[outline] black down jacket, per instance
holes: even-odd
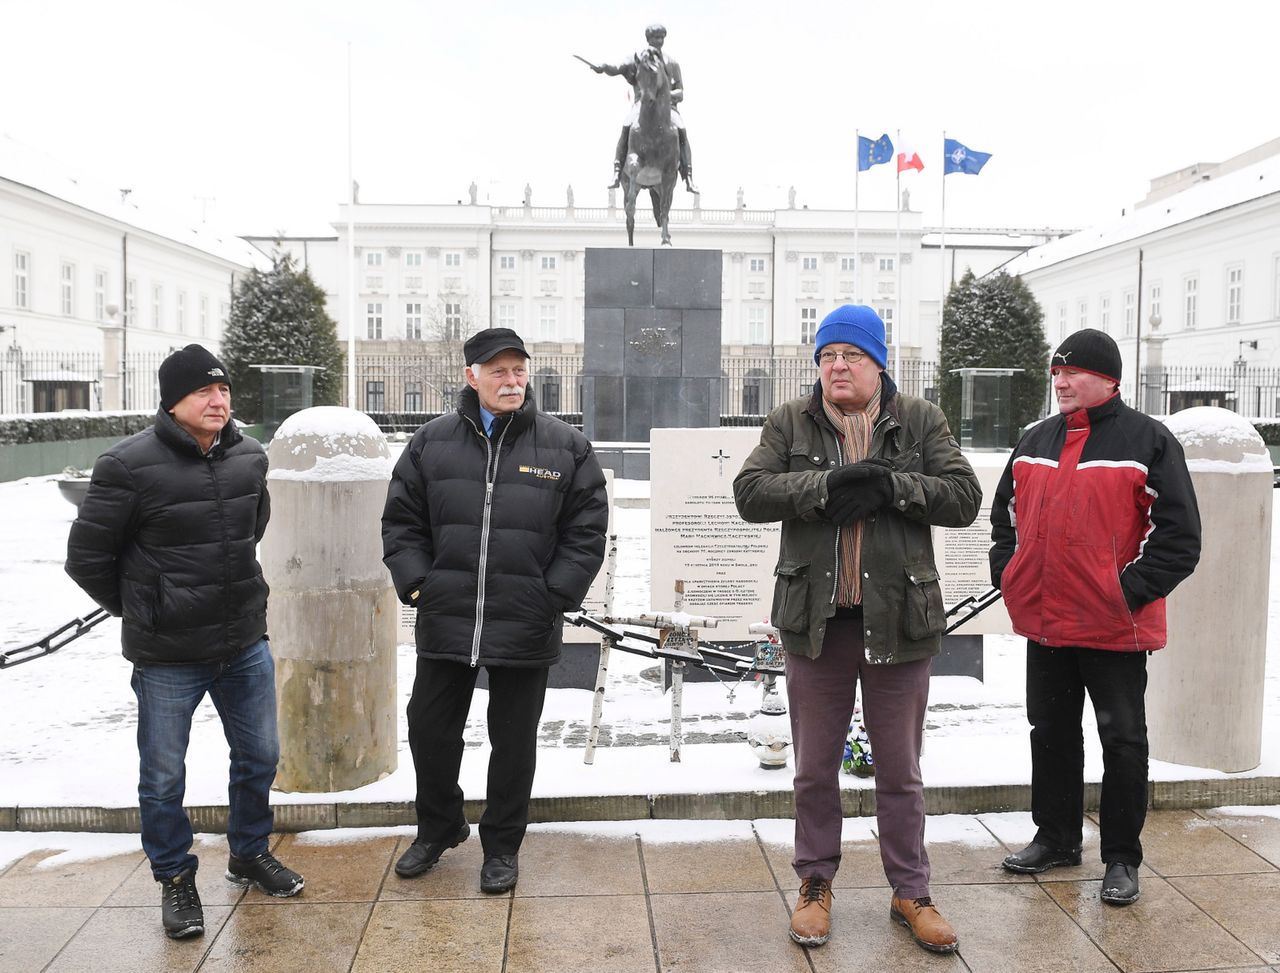
[[[230,658],[265,636],[268,588],[256,557],[256,546],[265,531],[271,509],[266,485],[267,457],[261,444],[240,434],[230,422],[207,457],[168,412],[159,411],[153,426],[122,441],[97,458],[90,486],[69,533],[66,572],[103,608],[122,619],[122,645],[124,657],[140,665],[204,663]]]
[[[401,601],[417,608],[416,645],[419,656],[488,666],[541,667],[553,665],[561,653],[561,612],[579,606],[604,559],[608,514],[604,475],[587,438],[559,419],[539,413],[529,397],[517,412],[496,418],[490,437],[485,437],[475,390],[463,389],[458,411],[432,420],[417,430],[394,468],[382,521],[384,558]]]

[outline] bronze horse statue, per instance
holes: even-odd
[[[661,244],[670,247],[669,218],[677,177],[679,154],[678,132],[671,118],[670,84],[662,58],[653,48],[648,48],[636,55],[636,88],[640,94],[638,117],[629,132],[626,158],[622,172],[625,182],[625,211],[629,246],[634,246],[634,233],[636,200],[642,187],[649,189],[655,220],[661,231]]]

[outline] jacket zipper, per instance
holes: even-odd
[[[495,448],[486,434],[482,435],[486,448],[486,487],[483,513],[478,570],[476,612],[470,663],[472,668],[477,668],[481,639],[486,585],[485,580],[487,565],[488,547],[491,524],[492,496],[496,479],[496,463]],[[500,449],[512,421],[508,421],[504,427],[496,446],[496,452],[500,456]],[[467,415],[467,418],[479,436],[481,431]]]
[[[219,519],[222,530],[222,539],[223,555],[221,559],[223,571],[222,582],[222,593],[224,601],[223,620],[224,642],[229,640],[229,628],[232,615],[230,607],[228,568],[230,557],[229,537],[220,482],[211,452],[201,457],[205,460],[213,483]]]

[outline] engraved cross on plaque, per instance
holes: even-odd
[[[710,458],[717,459],[719,462],[719,476],[722,477],[724,472],[723,465],[725,460],[731,457],[723,452],[723,448],[719,449],[717,454],[713,454]]]

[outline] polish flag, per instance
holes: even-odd
[[[913,149],[909,147],[905,147],[897,154],[897,171],[900,173],[911,168],[917,171],[923,171],[924,165],[917,152]]]

